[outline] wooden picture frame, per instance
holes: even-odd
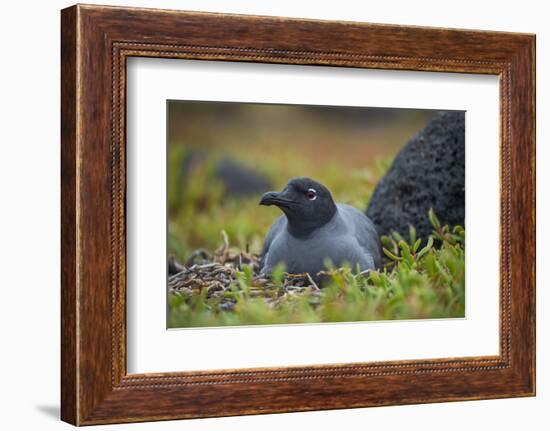
[[[79,5],[62,10],[61,40],[62,234],[61,416],[64,421],[78,425],[330,409],[525,396],[535,395],[535,35],[341,22]],[[314,65],[400,70],[454,72],[498,75],[500,79],[501,194],[500,199],[500,355],[492,357],[468,357],[373,363],[128,375],[126,371],[125,270],[125,134],[126,60],[132,56]]]

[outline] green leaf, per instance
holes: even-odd
[[[426,246],[419,251],[417,255],[417,259],[419,259],[424,255],[432,248],[434,241],[433,237],[431,235],[428,240],[428,242]]]
[[[392,234],[393,238],[399,243],[401,241],[403,241],[403,237],[401,236],[399,232],[395,231],[393,231]]]
[[[404,241],[399,241],[399,245],[402,251],[403,258],[410,264],[414,263],[414,259],[411,253],[409,245]]]
[[[246,282],[249,287],[252,283],[252,269],[250,265],[244,265],[243,268],[242,268],[245,275]]]
[[[410,244],[414,244],[416,241],[416,229],[411,225],[409,225],[409,242]]]
[[[391,252],[385,248],[383,248],[383,252],[386,256],[395,261],[400,261],[403,259],[400,257],[395,255]]]
[[[277,286],[281,286],[283,281],[284,275],[285,270],[286,272],[286,267],[284,263],[279,263],[273,268],[271,276],[273,283]]]
[[[393,244],[392,245],[392,240],[389,236],[383,235],[382,235],[380,239],[383,246],[389,249],[390,248],[392,248]]]
[[[372,272],[369,272],[369,279],[374,285],[379,286],[383,286],[383,284],[382,280],[380,276],[377,272],[373,271],[370,271]]]
[[[435,214],[433,208],[430,208],[428,215],[430,222],[435,229],[438,230],[440,229],[441,225],[439,220]]]

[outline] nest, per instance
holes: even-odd
[[[260,256],[251,253],[235,250],[229,247],[227,237],[224,233],[224,244],[212,254],[203,249],[195,250],[184,264],[178,263],[173,255],[169,257],[169,266],[168,289],[169,294],[179,295],[188,299],[200,295],[209,303],[216,303],[219,311],[232,311],[237,301],[232,293],[235,289],[239,289],[239,276],[242,280],[244,267],[248,265],[252,274],[246,294],[252,297],[263,297],[269,305],[275,307],[280,303],[292,296],[307,294],[311,296],[313,305],[318,302],[322,291],[317,284],[309,274],[294,274],[284,273],[282,280],[277,282],[260,274]]]

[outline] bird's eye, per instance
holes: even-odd
[[[316,199],[317,197],[317,193],[315,189],[311,188],[307,190],[306,195],[307,198],[312,201]]]

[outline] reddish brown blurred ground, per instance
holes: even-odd
[[[426,110],[303,106],[297,105],[280,105],[170,101],[169,106],[169,142],[173,144],[184,143],[196,147],[229,153],[252,164],[271,156],[277,159],[283,154],[290,158],[294,155],[316,165],[335,162],[353,169],[368,167],[376,158],[392,158],[407,141],[411,137],[423,127],[434,111]]]

